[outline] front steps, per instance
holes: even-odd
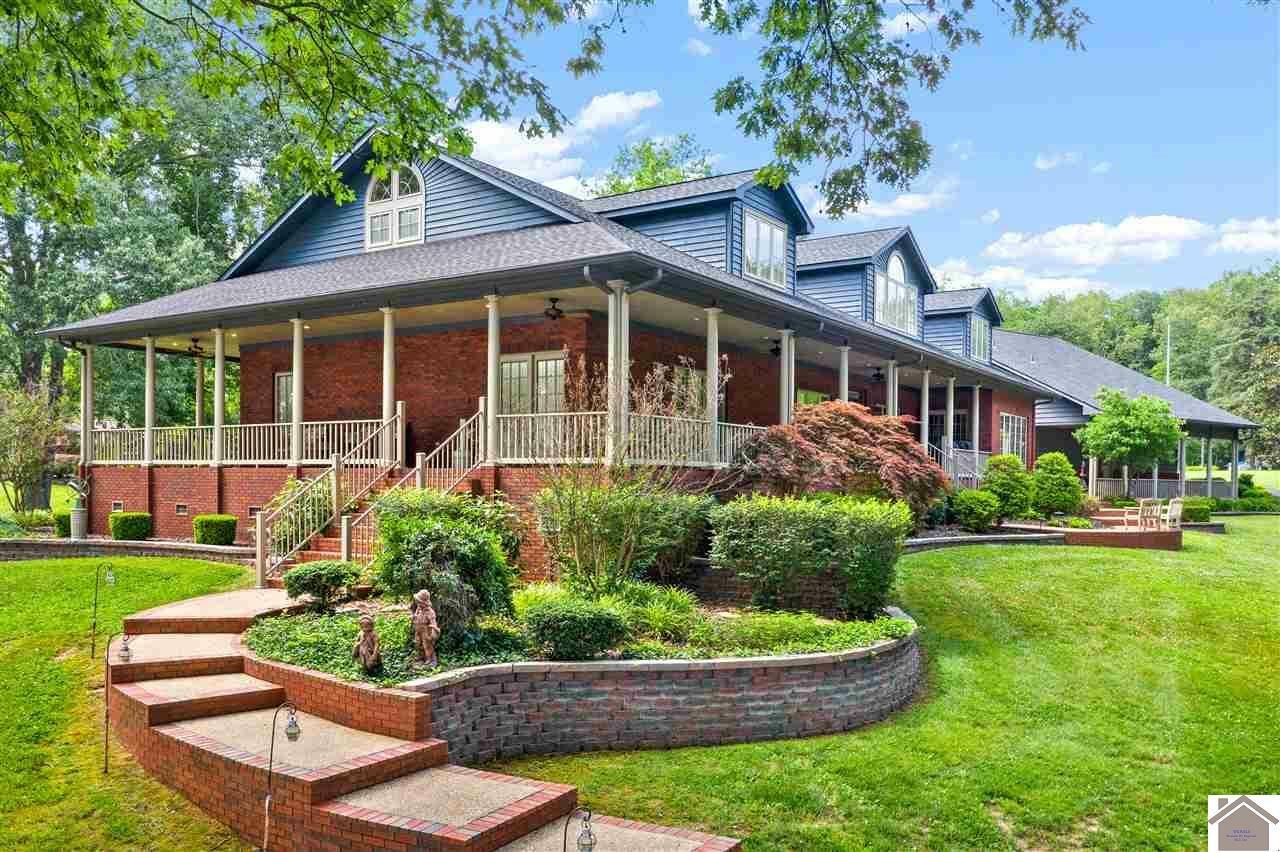
[[[198,598],[150,610],[126,619],[131,661],[119,663],[120,638],[109,648],[108,695],[113,730],[141,765],[251,843],[261,843],[273,717],[286,697],[306,709],[324,706],[318,692],[333,689],[324,676],[251,660],[253,676],[248,675],[238,632],[212,632],[215,626],[246,623],[296,606],[278,589],[256,589]],[[448,765],[448,744],[413,725],[415,739],[404,739],[333,722],[322,713],[299,710],[300,739],[290,743],[284,734],[285,714],[278,715],[272,768],[270,848],[274,850],[296,849],[511,850],[515,852],[550,852],[561,848],[565,819],[577,806],[576,788]],[[600,817],[593,822],[602,849],[665,852],[728,852],[741,846],[733,839]],[[359,725],[387,730],[386,701],[405,701],[396,692],[343,684],[341,704],[329,703],[331,713]]]

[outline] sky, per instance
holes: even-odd
[[[916,91],[910,103],[934,151],[930,168],[906,191],[873,186],[871,203],[841,221],[824,218],[815,185],[825,165],[815,162],[792,181],[824,234],[909,224],[943,286],[993,286],[1038,299],[1051,294],[1206,286],[1228,270],[1259,267],[1280,257],[1280,8],[1260,8],[1243,0],[1076,1],[1091,16],[1082,51],[1011,37],[990,0],[979,0],[974,19],[985,39],[955,54],[951,72],[936,92]],[[600,74],[577,80],[562,69],[582,32],[577,23],[540,36],[525,46],[527,59],[573,124],[559,137],[529,140],[518,134],[516,123],[474,122],[475,156],[577,195],[608,167],[619,147],[645,137],[691,133],[712,153],[715,173],[759,167],[770,159],[769,141],[745,138],[731,117],[714,114],[713,91],[736,74],[756,75],[760,36],[720,37],[698,25],[695,0],[655,0],[655,8],[631,12],[624,32],[611,35]],[[927,46],[929,35],[919,31],[902,36]]]

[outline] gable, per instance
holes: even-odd
[[[713,202],[705,204],[678,207],[637,214],[623,215],[613,214],[611,218],[623,225],[721,269],[727,269],[728,251],[728,222],[730,207],[729,202]]]
[[[817,269],[810,271],[801,269],[796,275],[796,288],[798,293],[821,301],[858,319],[868,320],[871,309],[869,294],[872,286],[872,267],[868,264],[855,264],[837,267]]]
[[[364,252],[365,200],[371,178],[360,167],[350,169],[344,183],[354,191],[356,199],[340,206],[328,198],[307,198],[271,232],[247,251],[243,262],[233,266],[235,276],[326,261]],[[565,222],[565,218],[438,158],[417,164],[423,178],[425,198],[424,242]]]

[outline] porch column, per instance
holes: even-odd
[[[1158,462],[1153,465],[1152,475],[1153,477],[1153,497],[1159,499],[1159,474],[1160,466]]]
[[[840,346],[839,378],[839,399],[844,402],[849,402],[849,376],[850,346]]]
[[[292,326],[291,418],[290,463],[295,467],[300,466],[303,458],[303,417],[304,395],[304,324],[302,318],[296,317],[291,320]]]
[[[1122,481],[1123,495],[1127,497],[1129,494],[1129,466],[1126,464],[1122,466]]]
[[[1238,460],[1240,443],[1237,431],[1233,433],[1231,445],[1230,480],[1230,497],[1233,499],[1238,498],[1239,494],[1238,484],[1239,478],[1239,464]]]
[[[886,413],[890,416],[898,416],[899,412],[898,399],[898,370],[896,360],[889,360],[886,365]]]
[[[974,474],[980,481],[982,472],[979,466],[980,462],[981,408],[981,384],[974,384],[971,390],[971,411],[970,415],[972,435]]]
[[[224,453],[225,389],[225,334],[222,327],[213,329],[214,345],[213,426],[211,464],[216,467],[221,465]]]
[[[948,454],[952,453],[954,448],[955,389],[956,383],[956,377],[952,376],[947,379],[945,422],[944,427],[944,451]]]
[[[94,420],[93,407],[93,352],[94,348],[92,344],[84,344],[81,355],[81,464],[86,466],[91,464],[93,460],[93,424]]]
[[[396,413],[395,380],[396,367],[395,348],[395,316],[394,309],[390,307],[381,308],[383,319],[382,365],[382,419],[384,424],[389,423]],[[382,454],[385,459],[398,459],[399,455],[394,448],[396,441],[396,432],[384,431]],[[405,426],[401,423],[400,430]]]
[[[204,423],[205,369],[205,360],[203,356],[195,356],[195,382],[194,386],[195,408],[195,425],[197,429],[203,427]]]
[[[151,465],[154,455],[153,433],[155,426],[155,339],[149,336],[144,338],[145,348],[144,411],[144,426],[143,465]]]
[[[487,312],[487,357],[485,419],[485,461],[492,466],[500,456],[498,441],[499,385],[500,367],[500,329],[501,323],[499,295],[493,294],[485,297]]]
[[[1186,490],[1186,438],[1184,436],[1179,438],[1177,453],[1178,483],[1178,490],[1179,496],[1185,496]]]
[[[705,388],[706,410],[705,415],[708,425],[707,453],[709,462],[714,464],[720,461],[718,424],[719,418],[719,396],[720,386],[718,330],[718,318],[722,311],[720,307],[710,307],[705,309],[706,317],[706,384]]]
[[[1205,468],[1205,478],[1206,496],[1213,497],[1212,482],[1213,482],[1212,471],[1212,430],[1207,438],[1202,438],[1201,448],[1202,450],[1202,462]]]
[[[608,298],[607,418],[606,455],[610,463],[620,461],[627,448],[627,417],[629,409],[629,384],[630,374],[629,351],[629,299],[624,281],[609,281],[610,292]]]
[[[780,333],[779,404],[779,424],[787,424],[791,422],[794,409],[795,386],[794,381],[794,329],[781,329]]]
[[[1098,464],[1098,459],[1095,457],[1088,457],[1088,483],[1087,492],[1089,497],[1097,497],[1098,488],[1097,484]]]
[[[928,428],[930,399],[930,384],[931,370],[925,369],[922,373],[922,379],[920,397],[920,418],[919,431],[921,444],[927,449],[930,445]]]

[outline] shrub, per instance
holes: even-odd
[[[11,520],[24,531],[53,527],[55,524],[52,511],[45,509],[33,509],[26,512],[15,512]]]
[[[1031,508],[1032,496],[1032,479],[1025,469],[1020,458],[1012,454],[993,455],[988,461],[981,480],[981,488],[995,496],[998,502],[997,522],[1002,523],[1006,518],[1018,518]]]
[[[53,512],[53,518],[56,537],[69,538],[71,533],[71,527],[70,510],[64,509],[60,509]]]
[[[273,524],[271,533],[274,548],[285,553],[297,542],[305,540],[312,534],[311,519],[332,517],[334,512],[331,488],[320,485],[308,488],[304,496],[298,496],[311,481],[289,477],[277,493],[262,507],[261,512],[269,515],[288,502],[297,499],[293,504],[297,509],[279,516]]]
[[[193,517],[192,522],[194,542],[202,544],[219,545],[233,545],[236,538],[237,517],[233,515],[215,514],[203,514]]]
[[[932,504],[929,508],[924,517],[924,525],[928,528],[932,529],[944,525],[948,522],[949,508],[947,500],[939,500]]]
[[[458,592],[457,602],[461,613],[466,597],[465,593],[452,588],[450,578],[438,574],[453,572],[474,594],[473,612],[481,614],[510,614],[512,610],[512,588],[515,576],[504,555],[498,536],[465,520],[434,516],[423,518],[401,519],[396,522],[396,534],[389,542],[384,536],[384,547],[378,558],[378,583],[386,593],[397,596],[407,596],[423,588],[446,596]]]
[[[0,539],[4,539],[20,537],[24,535],[26,531],[23,527],[13,520],[7,517],[0,516]]]
[[[1069,528],[1074,529],[1092,529],[1093,527],[1092,521],[1086,518],[1076,517],[1072,517],[1067,519],[1066,523]]]
[[[507,562],[514,564],[518,558],[524,532],[524,527],[514,506],[497,495],[491,501],[470,495],[448,494],[432,489],[400,488],[384,494],[377,508],[379,534],[383,548],[393,549],[419,528],[420,522],[430,519],[458,520],[494,534],[497,538]]]
[[[662,495],[653,501],[651,507],[654,535],[649,544],[656,545],[651,560],[646,552],[637,561],[638,571],[664,584],[688,578],[691,574],[690,559],[705,551],[710,511],[716,504],[715,499],[707,495],[671,493]]]
[[[957,493],[952,500],[952,507],[958,522],[966,530],[976,533],[986,532],[993,524],[999,515],[999,500],[993,493],[979,489],[966,489]]]
[[[1060,513],[1072,514],[1080,511],[1085,496],[1083,488],[1074,468],[1066,455],[1060,452],[1051,452],[1040,456],[1036,461],[1032,476],[1033,508],[1045,515]]]
[[[600,597],[599,602],[614,609],[621,615],[630,635],[643,638],[651,638],[670,641],[684,641],[688,636],[697,614],[697,601],[692,593],[684,589],[637,581],[624,585],[617,593]]]
[[[1263,488],[1251,485],[1247,487],[1241,482],[1239,486],[1239,498],[1267,498],[1271,496],[1270,492]]]
[[[1213,502],[1210,498],[1198,497],[1184,499],[1183,516],[1184,521],[1196,523],[1204,523],[1211,521],[1211,511]]]
[[[531,642],[542,650],[550,660],[585,660],[593,658],[622,641],[626,636],[626,627],[622,616],[615,610],[602,604],[574,597],[561,600],[541,602],[530,607],[526,613],[525,624]]]
[[[1255,487],[1255,483],[1253,474],[1248,472],[1240,472],[1237,477],[1239,486],[1242,490]]]
[[[324,612],[331,610],[333,602],[343,589],[350,589],[356,582],[360,575],[360,568],[354,563],[336,560],[323,560],[303,563],[285,572],[283,577],[285,588],[290,597],[298,598],[304,595],[311,595],[314,609]]]
[[[712,511],[713,540],[712,559],[754,583],[753,599],[759,606],[777,607],[784,588],[796,576],[834,571],[842,578],[841,601],[849,615],[862,618],[873,616],[886,604],[902,542],[912,528],[912,515],[905,503],[847,497],[828,500],[785,498],[758,495],[738,499]]]
[[[1109,496],[1102,498],[1102,502],[1113,508],[1129,508],[1138,506],[1137,500],[1122,496]]]
[[[1088,517],[1092,517],[1098,515],[1102,508],[1103,502],[1098,498],[1086,495],[1082,500],[1080,511],[1081,515]]]
[[[818,617],[808,613],[774,613],[746,613],[736,617],[711,617],[700,621],[690,635],[689,644],[694,653],[704,656],[745,656],[767,654],[809,653],[865,647],[879,640],[907,636],[914,626],[906,619],[878,618],[873,621],[840,622]]]
[[[109,530],[113,539],[134,541],[145,540],[151,537],[153,529],[151,514],[146,512],[114,512],[109,515]]]
[[[529,584],[514,591],[513,596],[513,604],[514,614],[517,621],[523,622],[529,610],[534,607],[548,601],[557,602],[575,596],[572,592],[562,584],[554,582],[538,582]]]

